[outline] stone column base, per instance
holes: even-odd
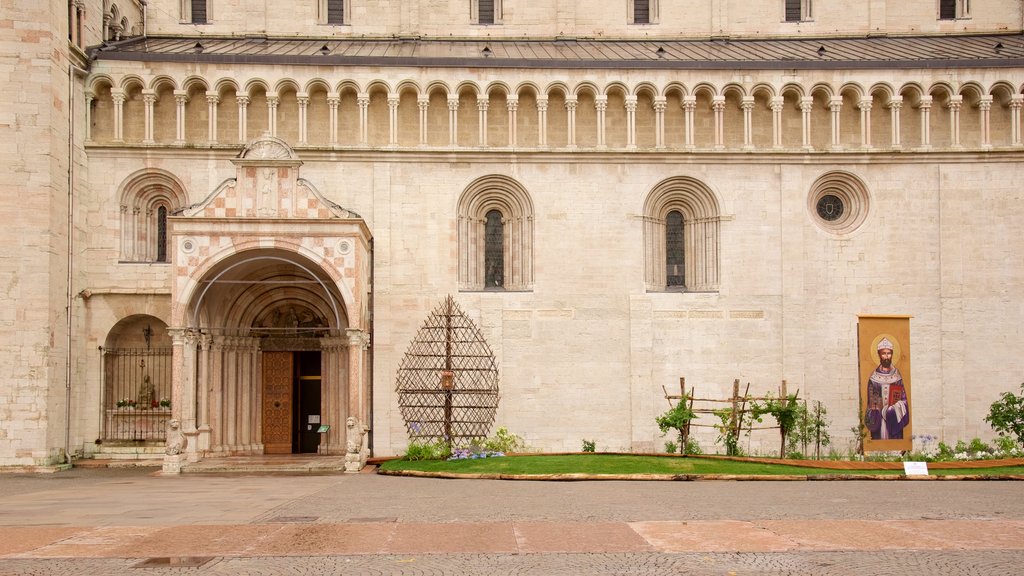
[[[176,475],[181,473],[182,464],[186,461],[186,456],[182,454],[177,454],[175,455],[166,455],[164,458],[161,474],[166,475]]]

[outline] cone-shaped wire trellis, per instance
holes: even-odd
[[[493,353],[476,325],[458,306],[449,295],[430,314],[411,343],[398,370],[396,387],[401,412],[411,439],[447,440],[457,445],[468,444],[472,439],[486,437],[494,420],[498,401],[498,369]]]

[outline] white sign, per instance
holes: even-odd
[[[923,475],[927,476],[928,474],[927,462],[904,462],[905,475],[909,476],[916,475]]]

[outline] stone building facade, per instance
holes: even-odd
[[[992,400],[1021,381],[1024,266],[1021,106],[1024,101],[1024,8],[1012,0],[735,1],[311,0],[286,4],[243,0],[75,0],[4,7],[7,82],[5,211],[10,222],[0,264],[9,303],[0,338],[6,373],[0,381],[0,466],[45,465],[139,441],[160,441],[165,420],[177,418],[186,439],[182,459],[279,452],[345,453],[347,417],[366,427],[363,456],[401,453],[409,439],[395,389],[396,372],[426,315],[450,293],[480,328],[499,365],[501,395],[495,420],[542,450],[576,450],[585,438],[608,450],[659,451],[664,441],[654,422],[681,376],[703,396],[726,397],[737,378],[758,394],[776,390],[780,382],[829,408],[833,435],[844,449],[860,411],[856,332],[858,315],[910,315],[914,357],[913,432],[952,440],[991,435],[983,418]],[[776,445],[773,437],[755,434],[750,449]],[[708,449],[715,438],[710,428],[697,436]]]

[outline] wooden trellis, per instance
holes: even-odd
[[[749,395],[750,384],[747,383],[743,396],[739,394],[740,380],[735,378],[731,397],[725,399],[713,398],[697,398],[695,394],[695,387],[691,386],[688,394],[684,377],[680,377],[679,381],[680,389],[680,394],[676,395],[669,394],[664,385],[662,387],[670,408],[675,408],[673,401],[681,401],[685,398],[689,403],[688,408],[697,416],[704,414],[714,414],[718,409],[707,407],[694,407],[694,402],[731,404],[731,418],[726,428],[738,439],[742,431],[780,429],[779,425],[771,426],[752,426],[742,427],[743,420],[742,415],[753,410],[749,407],[751,402],[769,400],[768,396],[753,397]],[[700,424],[690,421],[682,432],[682,441],[684,445],[689,439],[691,427],[703,427],[719,429],[720,425],[710,424]],[[779,389],[779,397],[780,401],[787,398],[787,385],[786,380],[782,380]]]
[[[486,437],[494,420],[498,401],[498,370],[494,356],[478,327],[458,306],[449,295],[429,315],[411,343],[399,367],[396,387],[401,413],[411,439],[442,440],[459,445],[468,443],[473,439]]]

